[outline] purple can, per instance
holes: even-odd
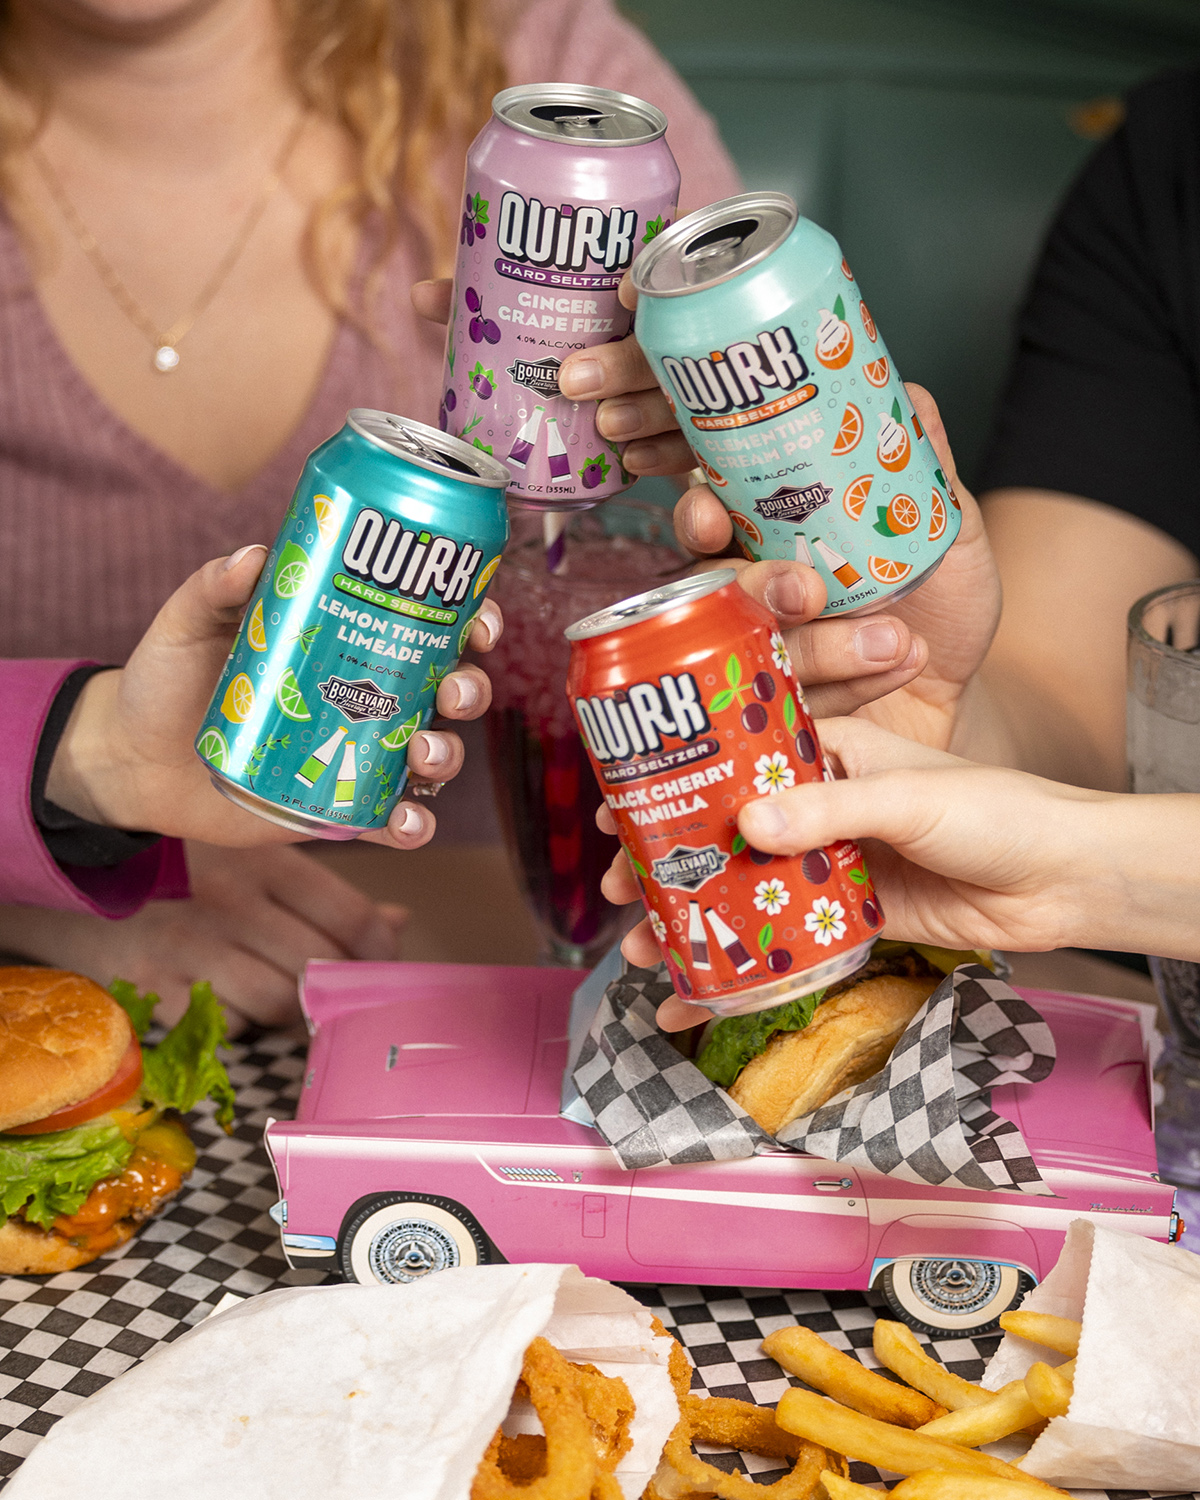
[[[492,117],[468,152],[440,426],[506,463],[514,477],[508,494],[533,509],[583,509],[626,489],[634,480],[622,465],[620,448],[601,437],[595,426],[596,403],[569,401],[558,388],[560,362],[574,350],[625,338],[633,317],[618,301],[619,282],[637,253],[673,221],[677,208],[680,173],[664,138],[667,122],[661,110],[632,96],[572,83],[513,87],[495,95]]]

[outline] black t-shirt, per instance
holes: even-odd
[[[1018,351],[984,467],[980,491],[1005,486],[1045,488],[1100,501],[1149,521],[1200,557],[1200,69],[1164,75],[1131,91],[1125,124],[1091,158],[1057,214],[1018,323]]]

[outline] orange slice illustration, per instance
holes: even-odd
[[[763,537],[760,529],[753,520],[738,512],[730,511],[730,518],[755,544],[762,545]]]
[[[845,258],[843,258],[841,264],[841,268],[847,279],[853,280],[853,274]]]
[[[912,571],[912,565],[876,556],[868,556],[868,569],[872,578],[881,583],[886,584],[898,583],[907,577]]]
[[[960,511],[961,507],[960,503],[952,486],[947,489],[948,491],[950,501],[956,511]]]
[[[826,310],[823,322],[819,330],[815,346],[815,354],[818,361],[827,368],[834,369],[843,368],[853,355],[853,338],[849,325]]]
[[[928,539],[932,541],[939,539],[945,532],[947,521],[947,514],[945,501],[940,492],[934,489],[932,493],[931,508],[931,518]]]
[[[864,426],[861,412],[852,402],[847,404],[831,453],[836,456],[853,450],[860,441],[863,435]]]
[[[848,486],[843,497],[843,506],[846,513],[855,521],[860,519],[873,482],[873,475],[868,474],[859,477]]]
[[[866,379],[873,385],[879,387],[886,385],[889,377],[890,370],[888,357],[884,356],[868,363],[863,366],[863,373]]]
[[[911,496],[902,493],[894,496],[887,508],[887,522],[893,532],[899,535],[907,534],[915,530],[920,521],[920,513],[918,504]]]
[[[891,472],[899,472],[908,464],[911,453],[911,443],[905,426],[886,414],[880,414],[880,431],[877,447],[877,455],[880,463]]]
[[[859,311],[864,330],[872,343],[877,342],[877,327],[865,303],[860,302]]]
[[[911,419],[914,430],[919,439],[925,436],[922,425],[915,411],[911,415]]]

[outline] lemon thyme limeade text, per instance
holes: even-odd
[[[438,685],[457,662],[507,540],[506,469],[488,455],[434,429],[382,412],[354,410],[342,430],[310,455],[195,744],[220,791],[259,815],[310,836],[343,840],[384,825],[407,784],[407,743],[433,716]]]

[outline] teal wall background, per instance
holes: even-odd
[[[718,123],[748,185],[790,191],[804,212],[837,235],[903,376],[928,386],[940,403],[964,477],[972,481],[1010,354],[1012,319],[1055,204],[1112,119],[1112,100],[1136,81],[1164,68],[1200,61],[1199,0],[740,0],[631,0],[621,6],[674,64]]]

